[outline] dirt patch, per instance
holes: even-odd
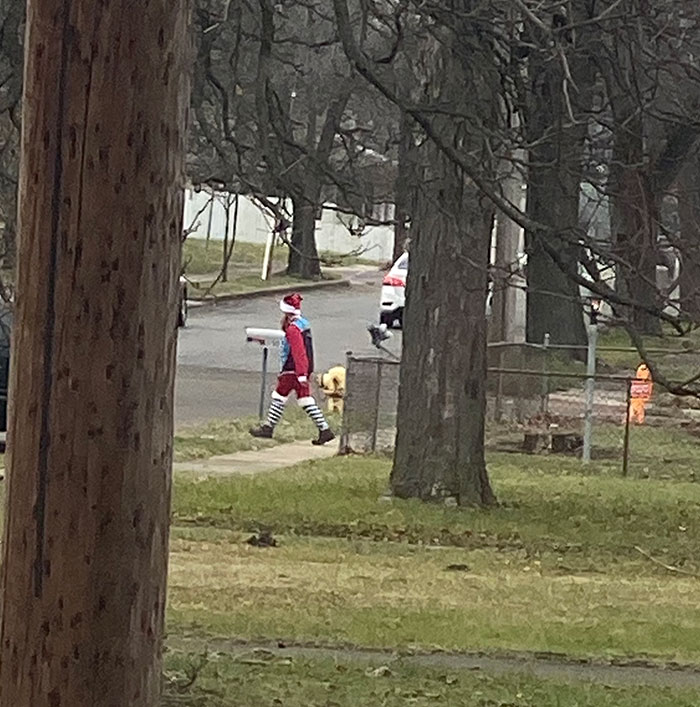
[[[700,667],[676,664],[660,664],[639,660],[603,662],[571,659],[564,655],[550,654],[509,654],[495,655],[448,653],[398,653],[391,651],[366,649],[347,646],[332,646],[285,644],[249,644],[230,639],[203,639],[172,637],[168,641],[169,647],[181,650],[206,650],[229,653],[235,656],[259,655],[268,660],[287,658],[313,659],[328,659],[341,663],[365,663],[371,665],[386,665],[395,662],[415,667],[434,668],[455,671],[482,671],[491,675],[523,674],[543,679],[589,682],[613,686],[644,686],[700,689]]]

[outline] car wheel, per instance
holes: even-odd
[[[187,319],[188,315],[188,309],[186,297],[183,297],[181,300],[179,309],[178,314],[178,329],[186,326]]]

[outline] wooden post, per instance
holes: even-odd
[[[110,0],[28,0],[20,187],[18,299],[13,342],[7,498],[2,573],[2,635],[0,653],[0,707],[156,707],[160,699],[161,649],[165,605],[172,448],[172,417],[186,120],[189,93],[187,0]]]

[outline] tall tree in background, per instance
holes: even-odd
[[[525,108],[524,127],[529,153],[527,172],[527,214],[533,222],[550,226],[549,234],[538,229],[526,231],[527,273],[527,340],[540,345],[548,334],[553,344],[585,345],[586,335],[578,285],[570,275],[577,272],[580,259],[578,234],[580,189],[583,165],[584,146],[592,103],[592,86],[595,80],[595,71],[589,55],[590,42],[585,29],[577,32],[563,30],[564,26],[590,20],[583,12],[583,2],[574,2],[575,15],[569,19],[558,11],[543,13],[533,21],[526,20],[527,29],[524,35],[529,51],[526,65],[527,87],[520,99]]]
[[[680,309],[683,315],[696,324],[700,324],[700,156],[695,151],[688,161],[680,176],[677,193],[682,264],[680,274]]]
[[[5,707],[155,707],[159,704],[168,543],[177,293],[182,211],[183,160],[186,141],[188,8],[186,0],[115,1],[111,2],[29,0],[20,197],[19,295],[15,329],[7,499],[2,572],[2,630],[0,654],[0,706]]]
[[[489,26],[489,10],[464,0],[448,11],[431,5],[424,15],[409,19],[416,53],[406,58],[413,68],[415,85],[420,87],[403,106],[410,119],[431,134],[413,154],[416,176],[411,231],[411,267],[408,278],[395,453],[391,476],[391,490],[397,497],[432,500],[454,497],[461,505],[490,505],[495,501],[486,470],[484,454],[484,429],[486,398],[486,307],[488,260],[494,210],[462,168],[449,155],[456,145],[479,166],[484,180],[495,177],[495,160],[484,136],[497,128],[495,89],[499,85],[491,45],[482,30]],[[403,103],[391,90],[392,79],[360,49],[353,35],[351,17],[346,0],[334,0],[339,32],[349,57],[360,72]]]
[[[609,178],[605,188],[611,207],[611,238],[616,265],[616,290],[628,304],[619,311],[631,327],[641,333],[658,335],[662,333],[659,313],[668,303],[668,293],[660,291],[656,279],[657,265],[661,263],[663,240],[668,244],[661,217],[662,206],[700,136],[700,124],[697,119],[700,102],[700,67],[696,59],[700,45],[700,15],[697,4],[689,0],[657,3],[653,11],[645,0],[626,0],[615,7],[622,11],[603,25],[605,31],[597,33],[594,52],[601,77],[605,102],[599,118],[609,158]],[[684,257],[684,265],[692,271],[696,255]]]

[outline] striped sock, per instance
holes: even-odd
[[[320,431],[328,430],[329,426],[325,418],[325,417],[313,398],[304,398],[298,401],[304,411],[311,419]]]
[[[277,394],[273,393],[271,402],[268,413],[267,421],[267,425],[273,428],[279,423],[282,418],[285,409],[286,399]]]

